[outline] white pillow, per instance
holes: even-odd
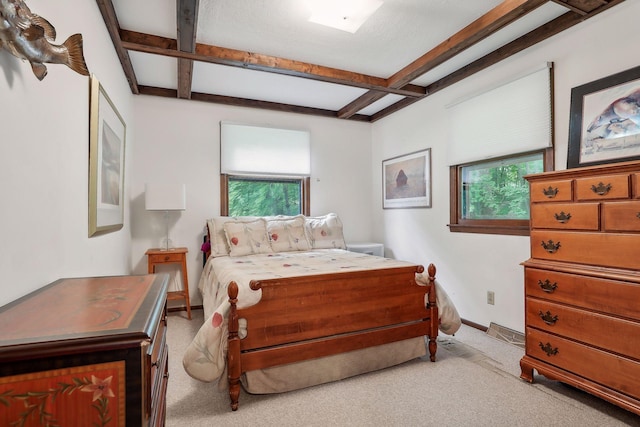
[[[305,230],[305,221],[304,216],[300,216],[278,219],[273,219],[267,220],[267,231],[270,239],[271,247],[274,252],[303,251],[310,250],[311,246]]]
[[[307,217],[305,221],[308,235],[313,249],[346,249],[343,233],[343,226],[337,214],[330,213],[326,215],[317,217]]]
[[[229,256],[230,250],[227,240],[224,228],[224,224],[228,222],[248,222],[257,219],[257,217],[235,217],[221,216],[219,217],[215,217],[207,220],[207,224],[208,228],[211,247],[211,257]]]
[[[270,245],[266,227],[266,221],[261,218],[256,220],[247,222],[235,221],[224,222],[224,230],[230,251],[229,256],[243,256],[253,254],[273,253],[273,251]]]

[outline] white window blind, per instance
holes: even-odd
[[[221,122],[221,173],[228,174],[247,174],[305,176],[310,175],[310,134],[306,131],[281,129]]]
[[[449,112],[450,140],[448,146],[448,161],[450,166],[535,150],[552,146],[552,78],[552,63],[548,63],[544,67],[501,86],[447,106]]]

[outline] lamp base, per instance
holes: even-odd
[[[167,237],[162,240],[160,250],[165,251],[166,251],[170,250],[174,248],[172,241]]]

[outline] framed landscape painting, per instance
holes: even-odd
[[[95,76],[91,76],[90,107],[90,137],[89,160],[89,237],[96,235],[121,229],[124,223],[124,169],[126,126],[124,121],[101,84]]]
[[[431,148],[388,159],[382,162],[383,190],[383,209],[400,208],[431,208]]]
[[[571,89],[571,100],[569,140],[567,167],[572,168],[640,159],[640,66]]]

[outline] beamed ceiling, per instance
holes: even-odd
[[[355,34],[321,26],[308,21],[310,13],[305,0],[96,0],[129,83],[132,93],[369,122],[374,122],[437,92],[623,2],[618,0],[387,0]]]

